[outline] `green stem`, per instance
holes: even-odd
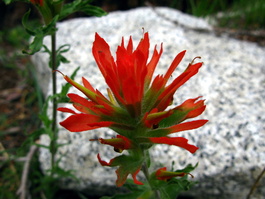
[[[161,199],[159,191],[155,189],[154,188],[152,185],[152,183],[150,181],[150,174],[149,174],[147,162],[146,163],[147,158],[145,158],[145,161],[142,167],[142,170],[149,185],[154,193],[155,197],[155,199]]]
[[[53,136],[51,140],[51,164],[52,176],[53,174],[53,169],[55,165],[55,155],[57,151],[57,149],[56,145],[58,136],[57,133],[57,103],[56,98],[53,97],[52,102],[52,107],[53,105],[52,112],[52,127]],[[51,59],[52,71],[56,70],[57,69],[56,62],[56,31],[55,33],[51,35]],[[56,74],[58,73],[52,72],[52,86],[53,96],[55,95],[57,91],[57,89]]]

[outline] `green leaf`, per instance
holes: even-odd
[[[45,52],[49,54],[51,57],[51,52],[49,48],[45,45],[43,45],[44,50],[42,51]]]
[[[49,146],[44,145],[35,143],[34,145],[39,146],[37,147],[49,149]]]
[[[113,196],[106,196],[99,198],[102,199],[134,199],[138,198],[145,199],[152,199],[153,193],[148,184],[140,185],[138,185],[134,184],[133,180],[129,179],[128,179],[124,185],[125,188],[129,190],[130,191],[126,193],[122,193],[116,194]]]
[[[160,129],[155,129],[147,131],[147,134],[146,132],[145,136],[150,137],[163,137],[168,135],[169,131],[166,129],[162,129],[158,128]]]
[[[119,165],[119,167],[116,171],[117,175],[117,184],[118,186],[123,184],[126,180],[128,175],[130,174],[132,175],[138,171],[141,167],[144,160],[143,158],[130,155],[131,156],[122,155],[117,157],[114,159],[113,164]]]
[[[33,36],[35,35],[35,30],[34,30],[30,28],[29,28],[27,24],[28,20],[31,10],[30,10],[26,12],[22,18],[22,24],[25,29],[27,32],[29,34]]]
[[[9,4],[13,1],[15,0],[3,0],[5,4]]]
[[[40,29],[46,37],[46,35],[51,35],[55,33],[57,31],[56,24],[59,18],[59,15],[56,15],[48,25],[44,26]]]
[[[118,166],[118,169],[116,171],[117,176],[116,185],[119,187],[123,185],[126,181],[129,174],[131,174],[133,178],[135,183],[143,184],[137,180],[136,176],[140,170],[144,161],[144,158],[142,154],[138,152],[134,151],[130,151],[132,152],[128,155],[121,155],[114,158],[108,163],[107,163],[99,158],[99,162],[104,166],[107,166],[114,167]]]
[[[35,140],[39,139],[40,136],[44,134],[45,134],[45,130],[44,128],[40,128],[36,130],[32,133],[28,135],[26,140],[23,144],[22,146],[26,146],[27,144],[31,144],[35,142]]]
[[[95,16],[101,16],[106,15],[106,12],[101,9],[101,8],[94,6],[90,5],[91,0],[75,0],[75,1],[71,3],[65,4],[64,5],[61,11],[59,19],[63,19],[69,15],[75,12],[79,12],[77,11],[83,12],[88,15]]]
[[[37,52],[41,50],[39,49],[41,49],[43,45],[43,41],[44,35],[40,34],[36,34],[32,43],[30,43],[28,51],[24,50],[22,52],[26,54],[32,55]]]
[[[187,165],[184,169],[178,170],[173,171],[175,172],[180,172],[189,173],[195,169],[198,165],[198,163],[194,166],[190,165],[192,164]]]
[[[189,190],[196,182],[190,181],[188,179],[188,175],[185,176],[181,178],[173,178],[167,181],[165,181],[157,180],[154,173],[151,176],[151,180],[152,186],[160,192],[161,196],[161,198],[166,199],[176,199],[176,198],[181,192]],[[192,164],[187,165],[184,169],[179,170],[175,170],[174,172],[178,172],[183,173],[181,172],[188,173],[189,173],[195,169],[198,165],[198,163],[194,166],[190,165]]]
[[[176,199],[178,195],[179,195],[182,190],[180,187],[176,186],[176,184],[169,184],[169,185],[162,187],[159,188],[160,194],[161,194],[161,198],[166,199]]]
[[[159,122],[159,128],[164,128],[172,126],[177,124],[180,123],[187,114],[187,112],[182,111],[178,110],[175,110],[173,114],[166,118],[165,118]]]
[[[127,179],[127,180],[123,187],[125,187],[129,192],[121,194],[115,194],[115,195],[110,197],[108,196],[101,197],[100,199],[134,199],[138,198],[145,199],[153,199],[154,197],[153,191],[151,190],[149,185],[146,183],[143,185],[138,185],[134,184],[133,180],[131,179]]]
[[[58,50],[56,52],[56,68],[58,68],[61,63],[69,63],[69,61],[61,54],[68,52],[70,50],[70,46],[69,44],[65,44],[65,45],[60,46]]]
[[[38,115],[41,120],[43,123],[45,128],[49,128],[51,124],[52,121],[51,120],[48,116],[47,114],[48,106],[49,102],[52,98],[50,95],[46,100],[39,115]]]
[[[56,144],[56,147],[57,149],[63,146],[69,145],[70,143],[71,142],[67,143],[61,144]]]
[[[32,55],[40,50],[43,46],[43,40],[45,36],[54,34],[56,31],[56,23],[58,20],[58,15],[54,17],[52,21],[47,25],[45,26],[35,27],[34,29],[27,26],[28,18],[30,13],[30,9],[23,17],[22,19],[22,23],[24,27],[28,34],[34,36],[33,42],[29,45],[29,49],[27,50],[23,50],[23,53],[27,54]]]
[[[136,185],[132,179],[127,179],[124,185],[122,186],[124,187],[130,191],[133,192],[142,192],[150,188],[148,183],[146,182],[145,181],[144,185]]]
[[[121,194],[117,194],[111,197],[109,197],[105,196],[100,198],[101,199],[134,199],[139,198],[137,197],[141,194],[137,192],[135,192],[133,193]]]

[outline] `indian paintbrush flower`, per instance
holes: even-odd
[[[83,78],[83,86],[64,75],[65,80],[82,92],[86,97],[82,97],[76,94],[70,93],[68,96],[77,112],[71,109],[62,107],[57,109],[60,111],[70,113],[69,117],[60,123],[64,127],[70,131],[75,132],[85,131],[102,127],[107,127],[113,130],[118,134],[116,138],[106,139],[101,138],[97,139],[100,143],[109,145],[114,147],[115,151],[122,152],[124,149],[130,151],[129,155],[121,155],[114,158],[108,163],[102,160],[98,154],[98,159],[101,165],[114,167],[118,165],[117,174],[117,186],[122,186],[130,173],[136,184],[143,184],[135,178],[145,161],[145,151],[155,144],[165,144],[178,146],[189,151],[191,153],[195,153],[198,147],[188,143],[188,139],[181,137],[173,137],[170,135],[179,132],[198,128],[204,125],[208,121],[203,119],[190,121],[185,121],[203,113],[206,107],[203,100],[199,97],[187,100],[180,105],[173,108],[169,108],[173,101],[173,97],[178,88],[180,87],[198,72],[203,63],[195,63],[191,62],[183,73],[169,83],[170,77],[185,55],[186,51],[180,52],[175,58],[165,74],[153,77],[154,72],[163,50],[162,43],[159,52],[155,46],[152,57],[148,62],[150,45],[148,32],[144,34],[135,50],[134,50],[131,36],[126,47],[123,38],[120,46],[118,46],[116,54],[116,62],[111,54],[109,45],[96,32],[92,52],[96,62],[109,88],[107,90],[108,96],[104,96],[101,92],[93,88],[93,87],[87,79]],[[165,168],[157,173],[158,178],[164,179]]]

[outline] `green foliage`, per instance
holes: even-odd
[[[163,128],[164,127],[169,127],[179,123],[184,119],[188,112],[188,111],[175,110],[173,114],[168,117],[163,119],[163,120],[160,121],[159,126],[159,127]]]
[[[28,0],[3,0],[4,3],[8,5],[8,4],[19,1],[27,3],[30,1]]]
[[[59,19],[63,19],[69,15],[76,12],[82,12],[88,15],[94,16],[98,16],[98,17],[108,14],[100,8],[95,6],[90,5],[91,1],[92,0],[76,0],[70,3],[66,4],[65,3],[61,11]]]
[[[58,50],[56,50],[56,69],[58,68],[61,63],[69,63],[69,62],[66,57],[61,54],[68,52],[70,50],[70,46],[69,44],[65,44],[65,45],[60,46]],[[52,63],[51,56],[52,58],[52,53],[46,45],[43,45],[44,49],[45,49],[44,52],[48,53],[50,57],[49,64],[49,66],[52,70]]]
[[[154,172],[151,176],[151,180],[152,186],[153,187],[160,192],[161,196],[161,198],[166,199],[176,199],[176,198],[182,191],[186,191],[190,189],[196,182],[190,181],[188,179],[188,175],[185,176],[180,178],[171,178],[171,179],[166,181],[158,180],[156,179],[155,174]],[[191,164],[187,165],[184,169],[179,170],[175,170],[174,172],[185,173],[189,173],[195,169],[198,165],[198,162],[195,166],[189,165]]]
[[[168,5],[171,7],[182,10],[187,13],[200,17],[205,17],[210,16],[214,18],[217,18],[219,26],[234,28],[244,28],[248,29],[252,28],[265,28],[265,7],[264,0],[251,0],[253,1],[245,0],[231,0],[233,1],[227,0],[195,0],[183,1],[174,0]],[[220,17],[216,17],[217,13],[223,13]]]
[[[49,24],[45,26],[41,26],[33,28],[28,27],[27,23],[30,14],[30,10],[23,16],[22,21],[22,23],[25,29],[29,35],[34,36],[33,42],[29,45],[29,49],[28,51],[24,50],[23,52],[27,54],[32,55],[40,50],[43,46],[43,40],[45,36],[54,34],[56,31],[55,25],[58,20],[58,16],[55,17]]]
[[[70,45],[66,44],[61,46],[53,52],[43,45],[43,41],[44,37],[56,34],[56,24],[60,18],[60,20],[72,13],[80,11],[90,15],[100,16],[106,13],[99,8],[89,5],[90,1],[83,1],[77,0],[69,4],[65,4],[60,15],[52,16],[52,20],[44,20],[50,22],[45,25],[41,24],[33,24],[29,20],[30,10],[26,13],[22,19],[22,23],[27,33],[26,35],[23,29],[12,29],[8,35],[4,32],[0,32],[1,38],[1,43],[6,41],[16,47],[24,46],[28,44],[29,36],[32,36],[32,43],[30,43],[28,49],[23,51],[26,54],[32,55],[41,50],[44,46],[44,50],[51,58],[55,52],[56,60],[56,68],[62,63],[70,63],[63,54],[69,51]],[[57,137],[56,135],[58,130],[51,127],[54,120],[47,112],[48,108],[51,103],[68,102],[68,98],[66,96],[71,85],[67,83],[61,88],[61,93],[57,93],[53,96],[49,96],[43,104],[39,86],[32,67],[28,67],[30,72],[26,75],[32,74],[25,79],[31,79],[36,84],[35,88],[39,93],[36,98],[38,99],[41,110],[39,117],[43,125],[42,127],[29,134],[27,140],[20,146],[24,153],[20,154],[15,154],[20,157],[26,154],[30,145],[36,145],[47,149],[54,155],[58,148],[67,144],[60,144],[56,142]],[[45,175],[39,170],[38,159],[35,154],[34,160],[31,163],[29,179],[30,183],[30,195],[34,198],[42,198],[53,199],[59,188],[59,185],[62,178],[70,178],[78,181],[73,174],[73,170],[65,170],[59,167],[59,164],[63,155],[60,156],[50,170],[47,170]],[[1,173],[4,177],[0,181],[0,199],[11,199],[16,198],[16,191],[19,185],[19,179],[22,171],[21,170],[23,164],[15,164],[10,161],[5,161],[1,167]],[[3,48],[0,52],[0,64],[8,68],[17,67],[16,63],[9,65]],[[46,146],[36,142],[42,134],[47,134],[55,145],[50,144]],[[52,8],[48,6],[54,6],[55,11],[59,11],[58,1],[54,2],[50,1],[46,9]],[[1,115],[1,124],[6,123],[7,118]],[[17,0],[4,0],[4,3],[9,4]],[[37,7],[41,14],[45,14],[44,10],[41,7]],[[78,67],[70,77],[74,78],[79,68]],[[19,42],[21,36],[27,42]],[[29,3],[29,0],[22,0],[20,1]],[[6,134],[1,132],[0,136],[4,136]],[[9,153],[13,150],[5,151],[5,152]],[[34,102],[32,98],[29,103]],[[52,65],[51,60],[49,65]],[[17,60],[15,56],[14,60]]]
[[[227,0],[199,0],[201,1],[195,0],[189,0],[190,8],[188,11],[190,13],[196,16],[204,17],[226,9],[228,7],[229,3]]]
[[[188,175],[187,175],[183,177],[171,178],[172,179],[165,181],[156,179],[155,172],[150,176],[149,182],[146,182],[142,185],[136,185],[131,179],[127,179],[127,180],[123,187],[127,189],[127,192],[122,194],[116,194],[113,196],[106,196],[99,198],[102,199],[134,199],[138,198],[145,199],[151,199],[156,198],[155,195],[155,191],[163,199],[176,199],[177,197],[181,192],[189,190],[193,185],[197,183],[198,182],[190,181],[188,179]],[[178,170],[173,171],[175,172],[186,173],[190,173],[198,166],[198,162],[195,166],[190,165],[192,164],[187,165],[184,169]]]
[[[19,48],[27,44],[29,39],[29,35],[25,32],[23,27],[21,26],[17,26],[17,27],[10,29],[1,31],[0,34],[0,43],[5,42],[14,47]]]
[[[113,196],[106,196],[99,198],[102,199],[136,199],[142,196],[142,199],[147,199],[152,197],[153,195],[152,190],[151,190],[149,185],[146,183],[143,185],[138,185],[134,184],[133,180],[129,179],[128,178],[125,184],[124,183],[124,188],[125,188],[129,191],[126,193],[120,194],[116,194]]]
[[[0,191],[0,199],[11,199],[16,198],[16,194],[15,194],[18,188],[19,184],[19,175],[17,171],[19,169],[20,171],[20,165],[13,165],[15,164],[11,162],[13,161],[7,161],[3,162],[0,162],[1,172]],[[1,155],[2,157],[2,154]]]
[[[243,0],[236,0],[229,9],[228,9],[224,12],[225,14],[221,16],[218,20],[219,24],[222,26],[233,28],[253,29],[265,28],[265,5],[263,0],[255,0],[251,1]]]

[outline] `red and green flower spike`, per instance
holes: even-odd
[[[195,153],[199,149],[195,145],[189,144],[187,139],[182,137],[169,137],[168,135],[182,131],[190,130],[198,128],[204,125],[208,120],[199,119],[201,120],[185,121],[185,120],[197,117],[203,113],[206,107],[203,100],[199,97],[187,100],[180,105],[170,108],[169,106],[173,104],[173,97],[178,88],[180,87],[198,72],[203,63],[191,62],[183,73],[169,83],[168,82],[173,73],[178,66],[185,55],[186,51],[180,52],[175,58],[167,71],[164,75],[160,74],[153,78],[155,69],[163,51],[162,44],[159,51],[155,47],[151,58],[149,58],[149,34],[145,33],[135,49],[133,47],[133,42],[131,36],[126,46],[123,38],[120,46],[118,46],[115,61],[110,51],[110,48],[106,41],[96,33],[93,45],[92,52],[96,62],[103,76],[108,87],[106,97],[92,86],[89,81],[84,78],[82,80],[83,85],[76,82],[67,76],[63,75],[65,80],[83,93],[86,98],[73,93],[67,94],[73,104],[74,110],[67,108],[60,108],[57,110],[71,114],[70,116],[60,123],[64,127],[70,131],[75,132],[84,131],[104,127],[108,127],[117,132],[118,134],[115,138],[107,139],[100,138],[96,140],[103,144],[113,146],[115,151],[120,152],[127,150],[129,155],[121,155],[110,160],[110,162],[103,161],[98,154],[98,160],[102,166],[119,167],[116,171],[117,175],[116,186],[122,186],[126,180],[128,175],[131,174],[136,184],[143,184],[135,178],[145,161],[144,154],[144,150],[148,150],[153,144],[164,144],[176,146],[183,148],[191,153]],[[176,172],[170,173],[164,169],[160,169],[157,173],[158,178],[163,179],[179,176],[186,175],[187,172]]]

